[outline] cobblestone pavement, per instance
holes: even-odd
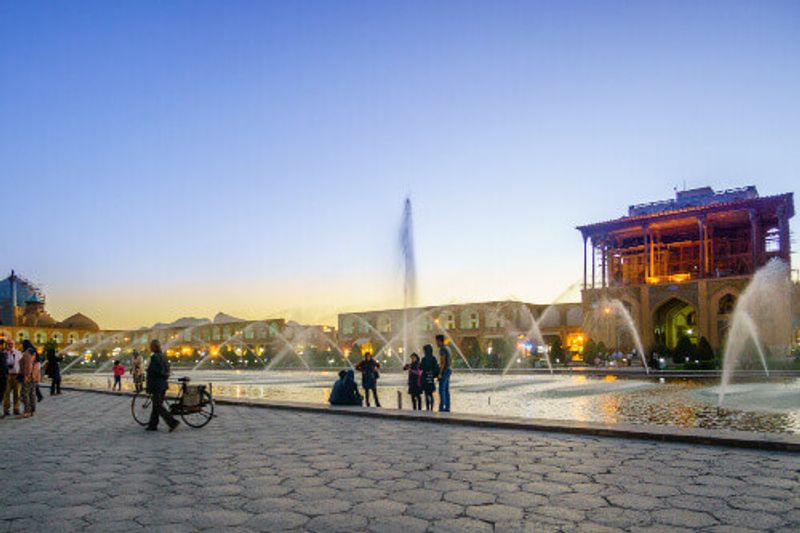
[[[0,531],[31,531],[92,530],[105,531],[226,529],[245,531],[309,530],[314,531],[585,531],[733,531],[766,530],[797,531],[800,526],[800,459],[797,455],[506,430],[496,430],[240,407],[218,407],[219,417],[201,431],[183,427],[174,433],[147,433],[131,419],[129,398],[67,391],[63,397],[45,399],[35,419],[0,419]]]

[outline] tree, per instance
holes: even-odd
[[[602,360],[607,361],[608,361],[608,350],[606,346],[603,341],[601,341],[597,344],[596,349],[596,356],[599,356]]]
[[[483,356],[482,351],[478,342],[472,343],[470,347],[466,356],[469,362],[472,367],[476,367],[480,366]]]
[[[713,361],[715,357],[714,352],[709,342],[706,337],[702,336],[699,341],[696,350],[696,357],[699,361],[704,362]]]
[[[553,364],[565,364],[565,354],[560,337],[556,337],[552,343],[550,347],[550,359]]]
[[[595,357],[597,353],[597,348],[596,344],[593,339],[589,338],[586,342],[583,348],[583,354],[582,352],[584,362],[588,364],[593,364]]]
[[[690,338],[686,335],[682,335],[679,339],[673,354],[673,360],[677,363],[681,363],[695,359],[695,347]]]

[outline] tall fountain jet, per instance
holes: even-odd
[[[417,297],[416,267],[414,254],[413,231],[412,202],[409,196],[405,200],[400,232],[400,248],[402,256],[404,273],[403,298],[403,363],[407,361],[409,352],[417,347],[411,325],[414,319],[410,315],[412,309],[416,306]]]
[[[756,355],[768,378],[769,371],[765,346],[778,351],[788,349],[791,333],[791,294],[792,288],[789,265],[780,259],[774,258],[756,272],[748,285],[737,301],[727,335],[723,357],[723,369],[720,386],[718,390],[718,408],[722,406],[735,371],[746,357],[754,359]]]

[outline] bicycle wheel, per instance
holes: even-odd
[[[201,392],[199,404],[195,406],[182,406],[181,413],[181,417],[188,426],[195,428],[200,428],[204,426],[211,420],[214,415],[214,404],[210,394],[206,389]]]
[[[133,417],[138,424],[145,427],[149,422],[150,414],[152,407],[152,401],[150,395],[145,392],[139,392],[132,398],[131,410]]]

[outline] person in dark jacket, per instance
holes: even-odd
[[[2,399],[4,395],[8,376],[8,372],[9,368],[7,362],[6,343],[4,338],[0,338],[0,399]]]
[[[373,357],[371,352],[366,352],[362,361],[357,364],[356,369],[362,373],[362,387],[365,392],[364,394],[367,406],[370,406],[370,391],[372,391],[376,407],[381,407],[377,393],[377,382],[379,375],[380,364]]]
[[[55,347],[49,347],[47,350],[47,374],[51,379],[50,395],[61,395],[61,376],[60,363],[63,361],[64,357],[57,354]]]
[[[422,376],[423,374],[418,354],[413,352],[410,357],[410,363],[405,365],[404,366],[404,370],[408,372],[408,392],[411,397],[413,410],[421,410],[422,406],[422,394],[423,390],[422,385]]]
[[[168,361],[161,350],[160,341],[153,339],[150,344],[151,358],[147,370],[147,392],[151,394],[152,410],[148,426],[145,429],[149,431],[157,431],[158,427],[159,417],[163,418],[165,422],[169,427],[170,432],[176,428],[179,423],[164,406],[165,397],[168,386],[168,379],[170,375],[170,366]]]
[[[343,370],[339,372],[340,379],[334,385],[329,401],[333,405],[353,405],[362,406],[363,399],[358,390],[355,380],[353,370]]]
[[[425,402],[426,410],[431,411],[434,409],[434,400],[433,395],[436,389],[436,379],[439,373],[438,363],[433,354],[433,347],[429,344],[423,345],[423,358],[420,364],[422,372],[422,387],[425,397]]]

